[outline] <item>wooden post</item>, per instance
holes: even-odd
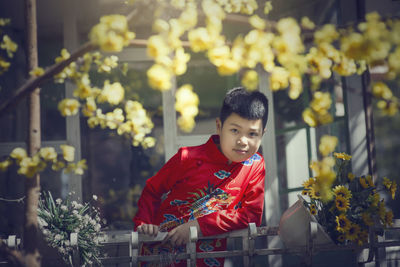
[[[38,247],[38,231],[37,212],[40,189],[40,177],[38,173],[32,178],[26,178],[25,183],[25,193],[26,197],[24,225],[23,244],[25,252],[25,261],[27,266],[37,267],[41,265],[41,259]],[[32,70],[38,67],[37,36],[36,4],[36,0],[25,0],[25,9],[27,42],[27,59],[28,73]],[[40,113],[40,89],[36,88],[29,96],[29,115],[28,152],[30,156],[36,154],[40,148],[41,144]]]

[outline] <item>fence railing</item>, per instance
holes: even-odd
[[[328,245],[314,244],[317,232],[317,223],[311,222],[308,228],[306,246],[291,247],[287,248],[283,247],[256,247],[255,240],[258,238],[266,238],[278,235],[279,228],[267,226],[259,227],[252,223],[250,223],[247,229],[238,230],[215,236],[211,236],[203,237],[199,236],[195,227],[190,228],[190,235],[189,242],[186,246],[186,251],[178,254],[172,255],[170,260],[187,260],[187,266],[196,266],[196,260],[204,258],[235,257],[242,257],[243,261],[243,266],[252,266],[254,260],[256,256],[282,255],[289,254],[301,255],[304,266],[312,266],[312,258],[316,253],[324,251],[339,251],[348,250],[356,252],[364,251],[365,259],[358,259],[359,266],[369,262],[375,262],[377,267],[382,261],[389,260],[394,260],[400,262],[400,220],[395,220],[395,224],[390,228],[384,229],[373,227],[371,228],[369,242],[361,246],[340,246],[332,244]],[[138,262],[159,262],[163,260],[159,255],[139,255],[141,244],[159,242],[164,238],[165,233],[160,233],[155,237],[139,234],[133,231],[108,231],[101,233],[100,242],[104,247],[112,245],[125,245],[128,249],[127,255],[111,257],[107,256],[100,259],[104,265],[120,264],[124,263],[131,266],[138,266]],[[237,249],[221,251],[200,252],[196,252],[196,241],[204,239],[213,239],[215,238],[241,239],[241,248]],[[70,237],[70,242],[73,247],[73,258],[74,266],[81,266],[79,254],[78,241],[78,234],[72,233]],[[4,240],[8,246],[18,249],[21,247],[21,241],[15,236],[9,236],[8,240]],[[382,238],[378,239],[375,234],[378,231],[384,231],[384,233],[391,233],[391,239]]]

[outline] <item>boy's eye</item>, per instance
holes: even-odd
[[[255,132],[251,132],[249,135],[252,137],[257,137],[258,135],[259,134]]]
[[[233,133],[237,133],[239,131],[236,129],[231,129],[232,134]]]

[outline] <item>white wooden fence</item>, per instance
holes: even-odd
[[[400,261],[400,220],[396,220],[393,227],[386,229],[371,228],[370,233],[370,242],[362,246],[317,245],[313,242],[317,232],[317,228],[314,222],[310,223],[308,231],[308,239],[305,246],[285,248],[281,247],[268,247],[257,248],[254,241],[258,238],[265,238],[278,235],[278,227],[257,227],[252,223],[245,229],[234,231],[217,236],[199,237],[195,227],[190,228],[190,241],[186,246],[186,251],[172,256],[172,260],[178,259],[187,261],[187,266],[196,266],[196,259],[220,257],[235,257],[240,256],[243,260],[243,266],[252,266],[254,257],[259,256],[294,254],[302,256],[304,266],[312,266],[313,256],[317,253],[323,251],[341,251],[346,250],[355,252],[354,255],[358,255],[363,252],[364,256],[357,259],[359,267],[366,263],[381,267],[383,262],[395,262],[396,266]],[[161,233],[155,237],[151,237],[132,231],[108,231],[101,234],[100,242],[104,247],[112,245],[124,245],[128,247],[128,252],[126,256],[106,256],[100,259],[104,265],[112,265],[123,264],[131,266],[138,266],[138,263],[143,261],[150,262],[159,262],[163,260],[159,255],[139,255],[139,251],[141,244],[161,241],[163,237]],[[204,252],[196,252],[196,241],[203,239],[212,239],[214,238],[241,239],[242,247],[239,249],[220,251]],[[71,244],[74,248],[73,258],[74,266],[81,266],[79,261],[78,238],[77,234],[73,233],[70,238]],[[10,236],[5,242],[11,247],[19,249],[21,244],[20,240],[14,236]],[[391,233],[392,239],[379,238],[375,238],[374,232],[384,231],[384,236],[388,236],[387,233]]]

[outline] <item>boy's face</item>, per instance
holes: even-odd
[[[241,162],[246,160],[258,151],[264,131],[262,127],[262,119],[252,120],[246,119],[233,112],[225,121],[222,126],[222,124],[219,118],[216,121],[217,133],[220,137],[220,151],[228,158],[230,162]]]

